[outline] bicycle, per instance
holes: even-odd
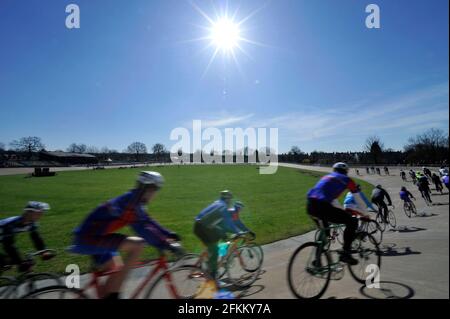
[[[231,285],[240,288],[245,288],[251,286],[258,278],[263,262],[264,256],[262,248],[257,244],[249,242],[255,238],[249,240],[248,236],[235,235],[230,238],[230,240],[225,243],[228,247],[226,254],[224,256],[220,256],[218,263],[218,268],[217,279],[227,279]],[[208,272],[208,253],[206,249],[200,254],[186,254],[179,262],[189,263]]]
[[[428,190],[420,190],[422,196],[427,206],[433,206],[430,194],[430,191]]]
[[[287,276],[290,289],[295,296],[300,299],[316,299],[322,297],[329,285],[332,274],[342,274],[345,267],[343,263],[333,260],[331,253],[335,252],[339,253],[339,250],[331,250],[330,238],[328,236],[328,232],[333,233],[333,230],[342,229],[346,225],[332,225],[325,228],[322,221],[318,220],[319,230],[315,241],[306,243],[299,247],[292,255],[288,265]],[[365,283],[367,278],[366,269],[368,265],[374,264],[381,268],[381,253],[379,248],[370,234],[365,232],[357,232],[356,237],[352,244],[351,251],[352,256],[359,261],[358,265],[347,265],[351,275],[359,283]],[[305,276],[303,279],[302,272]],[[312,287],[313,291],[308,288]],[[344,277],[342,275],[339,279]]]
[[[55,282],[57,285],[61,285],[62,281],[58,275],[44,272],[40,273],[34,273],[30,270],[20,274],[16,277],[12,276],[0,276],[0,299],[17,299],[23,296],[31,293],[39,289],[42,289],[42,285],[51,281]],[[56,257],[56,251],[51,249],[40,250],[42,251],[31,252],[26,254],[26,259],[34,264],[33,258],[47,253],[51,253]],[[8,270],[13,267],[11,265],[4,267],[4,270]]]
[[[383,233],[386,229],[388,224],[392,229],[396,229],[397,224],[396,218],[394,212],[395,206],[392,205],[390,209],[388,206],[387,218],[385,221],[384,215],[384,211],[377,205],[373,203],[372,204],[378,208],[377,211],[376,221],[380,227]]]
[[[155,266],[144,278],[137,287],[131,294],[131,299],[136,299],[142,296],[147,299],[193,299],[202,292],[198,289],[207,281],[211,279],[200,269],[194,266],[187,265],[175,267],[169,265],[168,259],[165,252],[160,250],[158,259],[138,263],[133,267],[134,269],[143,268],[149,266]],[[100,287],[99,280],[104,277],[120,272],[120,268],[107,271],[96,271],[92,273],[92,278],[83,289],[71,288],[61,285],[48,287],[35,291],[25,296],[24,299],[89,299],[90,295],[86,292],[93,287],[95,294],[95,298],[100,298]],[[152,282],[148,289],[144,289]]]
[[[411,218],[412,215],[417,215],[417,210],[415,204],[411,201],[404,201],[404,205],[403,206],[405,214],[408,218]]]

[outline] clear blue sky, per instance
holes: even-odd
[[[194,118],[225,127],[279,127],[280,151],[288,151],[293,144],[308,152],[315,150],[334,151],[360,150],[368,135],[379,135],[387,147],[401,149],[408,138],[434,126],[448,131],[449,122],[448,61],[449,55],[448,32],[448,0],[419,1],[403,0],[390,1],[328,0],[256,0],[228,1],[230,12],[239,8],[237,19],[243,19],[257,9],[261,9],[243,24],[241,32],[244,37],[264,45],[241,43],[247,54],[237,52],[238,68],[233,60],[219,56],[204,73],[215,48],[207,48],[208,41],[187,41],[204,36],[207,32],[198,26],[207,26],[209,22],[186,0],[141,0],[125,1],[75,0],[0,0],[0,141],[6,144],[23,136],[40,136],[49,149],[65,149],[72,142],[124,150],[132,141],[141,141],[150,146],[159,141],[170,147],[169,133],[176,127],[189,126]],[[370,30],[365,27],[365,6],[374,2],[381,7],[381,30]],[[71,31],[65,27],[65,7],[70,3],[77,3],[81,10],[81,29]],[[194,3],[212,17],[216,16],[211,1],[198,0]],[[212,1],[217,8],[223,8],[226,1]]]

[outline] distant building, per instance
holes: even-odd
[[[96,156],[87,154],[82,154],[62,152],[53,152],[43,151],[39,153],[39,160],[44,161],[54,161],[66,165],[77,165],[98,164],[99,161]]]

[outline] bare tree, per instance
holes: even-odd
[[[290,151],[289,154],[290,155],[302,155],[303,153],[299,147],[297,146],[293,146]]]
[[[95,146],[89,146],[88,148],[87,146],[86,153],[91,154],[99,154],[100,152],[99,148]]]
[[[30,159],[32,155],[33,152],[37,152],[42,150],[45,149],[45,145],[42,142],[41,138],[37,137],[22,137],[21,139],[12,141],[9,145],[16,151],[27,152],[28,154],[28,159]]]
[[[152,148],[153,153],[156,157],[157,160],[160,161],[162,155],[163,155],[167,152],[164,145],[160,143],[156,143]]]
[[[405,151],[407,154],[408,161],[419,164],[424,163],[430,164],[433,163],[442,163],[448,160],[449,138],[448,133],[446,133],[442,130],[438,129],[431,129],[418,135],[414,138],[410,138],[407,145],[405,147]]]
[[[384,145],[381,140],[378,136],[370,136],[366,141],[365,146],[365,150],[371,154],[375,163],[376,164],[380,163],[381,160],[383,155]]]
[[[73,153],[82,154],[87,152],[87,146],[84,144],[79,144],[73,143],[67,148],[67,152]]]
[[[0,151],[4,151],[5,149],[5,144],[0,142]]]
[[[139,161],[141,153],[142,154],[146,154],[147,152],[147,148],[145,144],[140,142],[134,142],[128,146],[127,151],[128,153],[133,154],[135,155],[136,161]]]

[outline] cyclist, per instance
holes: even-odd
[[[423,174],[430,179],[432,178],[432,174],[431,172],[427,167],[423,167]]]
[[[389,169],[386,165],[384,168],[384,171],[386,175],[390,175]]]
[[[411,202],[411,198],[412,199],[416,200],[412,193],[407,190],[406,187],[402,187],[400,192],[399,194],[402,201],[406,203],[407,202]]]
[[[449,177],[448,173],[444,175],[442,179],[443,184],[447,187],[448,190],[449,188]]]
[[[38,231],[38,222],[42,217],[45,211],[49,210],[50,206],[46,203],[31,201],[25,207],[22,215],[7,218],[0,220],[0,241],[3,245],[4,250],[9,260],[0,253],[0,267],[2,268],[7,265],[17,265],[18,272],[28,272],[34,264],[31,260],[23,260],[18,249],[15,245],[15,235],[22,232],[29,232],[31,240],[36,250],[40,251],[47,249],[44,242]],[[55,256],[53,253],[47,252],[41,256],[44,261],[50,259]]]
[[[347,164],[343,163],[336,163],[333,167],[333,172],[325,176],[308,192],[307,197],[308,202],[307,207],[308,214],[315,220],[319,218],[327,229],[329,223],[345,224],[343,252],[340,256],[340,261],[353,265],[358,264],[358,261],[351,256],[351,245],[355,237],[358,224],[358,220],[341,208],[337,207],[337,199],[347,188],[355,195],[355,199],[360,207],[364,207],[364,201],[361,197],[361,195],[356,183],[348,176],[349,168]]]
[[[70,252],[92,256],[95,266],[99,269],[104,270],[113,269],[119,267],[120,271],[110,276],[100,290],[103,299],[118,299],[121,287],[132,266],[137,260],[144,247],[145,242],[160,249],[170,250],[176,254],[181,254],[180,246],[170,245],[175,241],[180,241],[180,237],[175,233],[164,228],[148,216],[144,207],[153,199],[164,183],[163,177],[158,172],[141,172],[137,180],[135,188],[122,196],[115,198],[99,206],[90,213],[80,226],[74,230],[74,240]],[[125,235],[114,233],[118,230],[129,225],[141,237],[129,237]],[[118,251],[128,253],[123,262]]]
[[[380,168],[377,167],[376,170],[377,174],[380,175],[381,175],[381,171]]]
[[[360,185],[357,185],[358,190],[361,197],[364,202],[365,206],[360,206],[357,202],[352,192],[348,192],[344,200],[344,209],[349,213],[353,215],[356,215],[361,216],[366,219],[370,219],[370,216],[366,213],[368,208],[369,209],[375,212],[375,210],[371,203],[364,194],[361,190],[361,189]]]
[[[417,182],[417,177],[415,172],[411,169],[409,172],[409,174],[414,184],[414,186]]]
[[[228,210],[235,225],[240,231],[242,233],[247,233],[254,238],[256,237],[255,233],[253,232],[248,228],[246,226],[241,220],[240,217],[240,213],[241,211],[245,206],[242,202],[239,201],[235,202],[234,207],[229,209]]]
[[[206,245],[208,252],[208,267],[210,275],[214,282],[209,285],[214,284],[217,290],[220,286],[217,276],[218,250],[218,244],[220,240],[227,240],[227,233],[242,235],[247,233],[236,226],[228,209],[231,208],[233,195],[230,191],[226,190],[221,192],[219,200],[216,201],[201,211],[195,219],[194,228],[194,234]]]
[[[366,167],[366,172],[369,176],[370,175],[370,171],[369,167]]]
[[[388,193],[381,185],[377,185],[375,189],[372,192],[372,196],[371,201],[378,206],[379,213],[383,213],[384,222],[387,223],[388,213],[388,206],[392,206],[392,201]],[[386,206],[385,199],[387,199],[388,203]]]
[[[448,169],[446,167],[442,166],[439,170],[440,176],[442,177],[449,173]]]
[[[431,204],[432,202],[432,200],[430,195],[431,191],[429,186],[430,186],[428,179],[425,175],[419,172],[418,175],[418,183],[417,181],[418,188],[421,193],[423,198],[428,200]]]
[[[433,173],[432,178],[432,180],[435,186],[437,192],[442,192],[443,188],[443,185],[440,177],[435,173]]]
[[[406,181],[406,174],[404,170],[402,168],[400,171],[400,175],[403,181]]]

